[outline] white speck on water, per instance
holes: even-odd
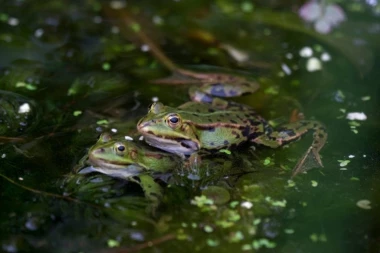
[[[234,47],[228,44],[222,44],[221,47],[225,49],[230,55],[232,58],[238,62],[247,62],[245,61],[249,60],[249,55],[245,52]]]
[[[117,34],[121,31],[120,30],[119,27],[115,26],[112,26],[111,31],[112,33]]]
[[[137,241],[144,241],[145,239],[144,235],[142,233],[138,232],[133,232],[130,234],[130,238]]]
[[[126,139],[124,140],[133,141],[133,138],[129,136],[125,136],[124,138]]]
[[[159,100],[159,98],[155,96],[156,97],[152,97],[151,101],[152,99],[152,102],[158,102]]]
[[[355,204],[360,208],[368,210],[371,209],[371,202],[369,200],[363,199],[364,200],[360,200]]]
[[[153,16],[152,20],[154,24],[159,25],[163,24],[163,20],[162,17],[156,15],[154,16]]]
[[[301,57],[307,58],[312,56],[313,54],[313,50],[309,47],[305,47],[301,49],[299,53]]]
[[[350,158],[354,158],[356,156],[352,155],[347,156]]]
[[[364,153],[363,157],[365,158],[366,156]]]
[[[38,228],[37,220],[33,218],[28,218],[30,219],[26,221],[25,226],[28,230],[33,231],[37,230]]]
[[[103,19],[102,18],[101,16],[96,16],[93,18],[93,22],[97,24],[101,23]]]
[[[19,108],[18,113],[20,114],[29,113],[31,109],[29,104],[27,103],[25,103],[19,106]]]
[[[115,128],[113,128],[112,127],[111,132],[116,133],[119,131]]]
[[[121,9],[125,7],[126,7],[126,2],[124,1],[113,0],[115,1],[111,1],[110,4],[110,5],[112,9]]]
[[[284,56],[288,59],[292,59],[293,58],[293,54],[292,53],[288,53]]]
[[[322,53],[321,58],[322,61],[326,62],[331,60],[331,58],[330,54],[327,53],[327,52],[323,52],[325,53]]]
[[[35,37],[39,38],[44,34],[44,30],[41,28],[39,28],[35,30],[34,35]]]
[[[287,66],[284,62],[281,66],[282,70],[284,71],[286,75],[290,75],[292,72],[288,65]]]
[[[19,20],[17,18],[11,17],[8,19],[8,24],[12,26],[17,26],[19,24]]]
[[[151,49],[150,48],[148,45],[144,44],[141,46],[141,51],[146,52],[147,52]]]
[[[367,119],[367,117],[364,112],[352,112],[347,114],[346,119],[351,120],[358,120],[363,121]]]
[[[377,0],[366,0],[366,2],[368,5],[375,6],[379,3],[378,2]]]
[[[21,181],[25,180],[21,177],[17,178]]]
[[[322,69],[322,65],[320,60],[317,58],[313,57],[309,59],[308,60],[306,65],[306,69],[310,72],[314,72]]]
[[[6,156],[6,154],[4,152],[1,156],[1,158],[5,158]]]
[[[245,201],[241,203],[241,206],[247,209],[251,209],[253,205],[252,203],[248,201]]]

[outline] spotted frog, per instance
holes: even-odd
[[[207,86],[201,91],[190,89],[190,96],[193,101],[185,103],[177,108],[166,106],[159,102],[153,103],[150,107],[147,115],[140,119],[137,125],[137,129],[141,133],[148,144],[171,153],[184,157],[188,157],[200,151],[215,151],[233,148],[243,143],[251,142],[273,148],[277,148],[296,140],[309,131],[314,130],[313,141],[307,152],[298,163],[295,170],[299,170],[303,165],[307,157],[311,155],[321,167],[323,167],[319,152],[326,142],[327,136],[325,127],[319,121],[303,120],[292,123],[285,124],[274,130],[265,119],[248,106],[211,97],[215,94],[219,96],[228,97],[249,93],[249,84],[242,82],[235,85],[228,85],[226,91],[223,83],[215,83]],[[254,91],[257,87],[252,86]]]
[[[182,161],[178,157],[168,153],[159,151],[133,141],[126,140],[122,138],[113,139],[109,133],[103,133],[95,145],[90,148],[86,163],[91,166],[80,169],[77,173],[84,174],[95,172],[99,172],[114,177],[129,180],[138,183],[142,188],[146,197],[152,203],[153,211],[158,205],[162,198],[162,187],[154,181],[156,176],[161,176],[180,165]]]

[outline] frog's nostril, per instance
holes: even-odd
[[[139,122],[137,125],[137,129],[140,130],[141,130],[146,127],[150,125],[150,122]]]
[[[105,149],[104,148],[100,148],[96,150],[95,153],[104,153],[105,151]]]

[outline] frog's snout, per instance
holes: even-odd
[[[139,131],[143,131],[143,132],[147,131],[149,126],[152,126],[150,125],[155,122],[150,121],[145,121],[145,122],[142,120],[140,120],[137,125],[138,132]]]

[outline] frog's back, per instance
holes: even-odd
[[[208,112],[184,112],[180,113],[182,117],[187,124],[191,125],[201,143],[202,148],[208,150],[218,150],[224,148],[232,148],[240,144],[255,138],[260,135],[262,135],[267,124],[265,120],[252,110],[253,111],[215,110]]]

